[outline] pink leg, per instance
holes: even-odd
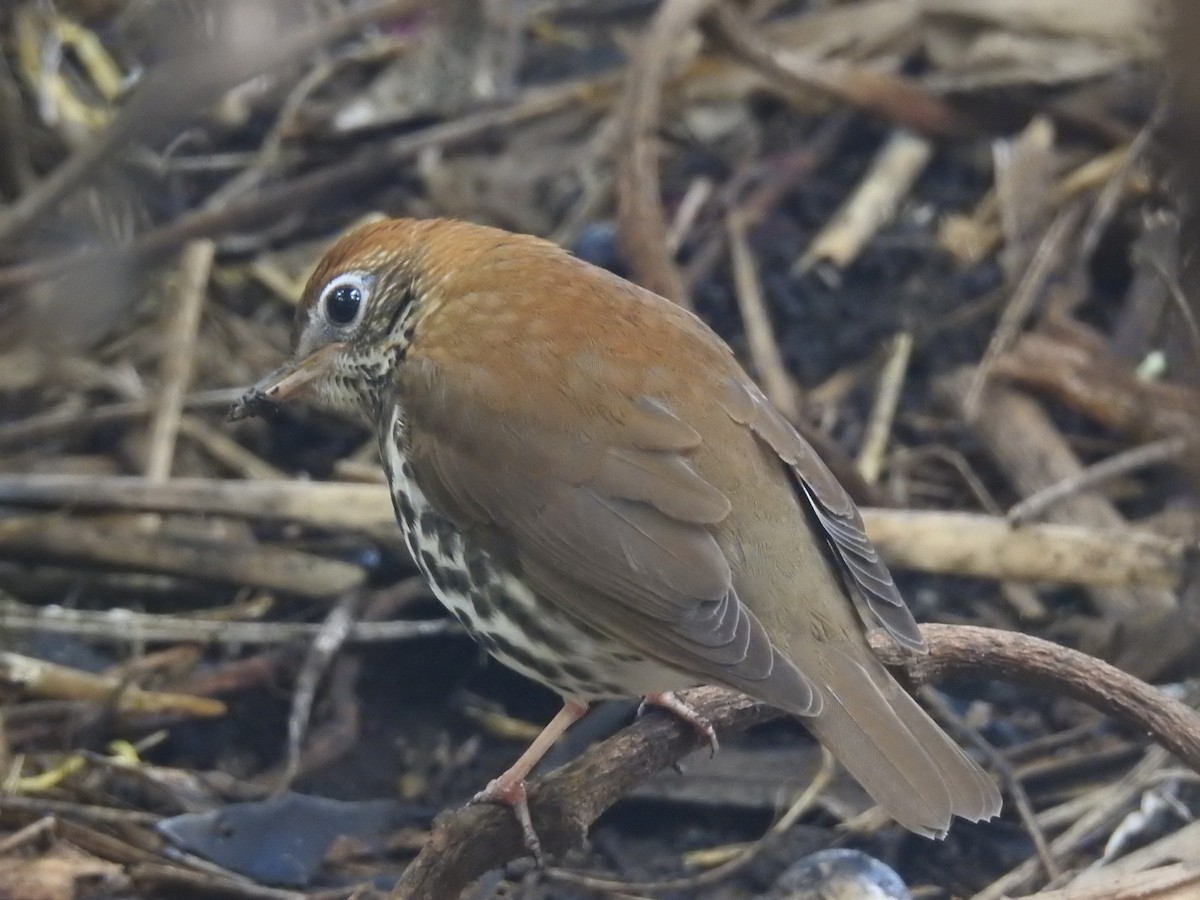
[[[711,751],[710,756],[714,756],[719,748],[718,737],[711,722],[681,700],[672,691],[645,695],[638,711],[639,716],[644,712],[646,708],[652,706],[664,709],[691,725],[708,739]]]
[[[539,839],[533,827],[528,805],[525,779],[533,768],[572,724],[586,714],[588,706],[567,702],[559,712],[535,739],[516,762],[473,798],[472,803],[491,802],[511,807],[521,828],[525,844],[533,856],[539,868],[544,867],[544,860]]]

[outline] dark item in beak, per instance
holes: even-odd
[[[266,376],[244,393],[232,406],[227,417],[231,421],[261,415],[296,396],[311,381],[326,374],[334,356],[345,346],[341,343],[330,343],[298,362],[289,362]]]

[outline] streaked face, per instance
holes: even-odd
[[[401,362],[411,339],[414,299],[413,281],[404,264],[404,254],[393,248],[385,248],[362,241],[362,232],[355,232],[328,252],[308,282],[296,314],[294,358],[250,389],[239,401],[231,415],[236,418],[257,413],[264,405],[274,405],[304,395],[335,411],[370,420],[375,416],[394,366]],[[346,241],[353,248],[358,252],[346,252]]]

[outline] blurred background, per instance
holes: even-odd
[[[368,896],[390,884],[424,842],[434,812],[463,802],[513,759],[557,707],[553,695],[485,659],[428,595],[398,539],[373,438],[361,427],[303,407],[236,424],[224,420],[234,398],[288,355],[292,315],[309,270],[337,235],[379,216],[451,216],[539,235],[690,307],[728,339],[769,396],[820,450],[860,504],[918,619],[1023,630],[1098,655],[1196,705],[1200,611],[1194,571],[1200,527],[1200,227],[1200,10],[1186,0],[808,0],[401,0],[7,0],[0,10],[0,898]],[[1089,898],[1115,877],[1188,896],[1200,877],[1198,778],[1141,736],[1077,703],[1024,686],[979,680],[923,692],[935,715],[975,751],[1006,788],[1005,817],[928,843],[874,817],[856,785],[835,775],[768,838],[762,837],[821,768],[820,752],[797,724],[775,722],[723,743],[722,754],[655,777],[593,827],[590,843],[541,875],[516,866],[484,877],[475,897],[806,897],[840,877],[892,884],[893,896]],[[580,725],[549,764],[560,764],[631,720],[633,704],[610,704]],[[1014,528],[1034,529],[1033,552],[1004,543]],[[583,886],[580,872],[625,883]]]

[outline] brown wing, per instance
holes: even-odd
[[[645,397],[594,409],[573,419],[586,430],[565,431],[542,406],[527,401],[515,405],[510,391],[502,391],[490,370],[459,360],[409,359],[402,386],[414,475],[432,501],[461,527],[507,547],[521,573],[539,594],[594,628],[702,680],[725,684],[800,715],[819,713],[822,698],[792,662],[774,648],[760,623],[735,594],[730,566],[709,528],[729,515],[729,500],[691,468],[686,452],[700,443],[699,434],[660,403]],[[588,402],[590,389],[582,383],[566,402]]]
[[[769,402],[757,387],[745,377],[728,378],[718,401],[734,420],[748,427],[789,466],[820,527],[827,536],[835,561],[851,586],[851,595],[861,600],[870,614],[900,644],[915,652],[924,653],[927,649],[912,614],[900,595],[889,571],[868,539],[861,516],[848,494],[813,449]]]

